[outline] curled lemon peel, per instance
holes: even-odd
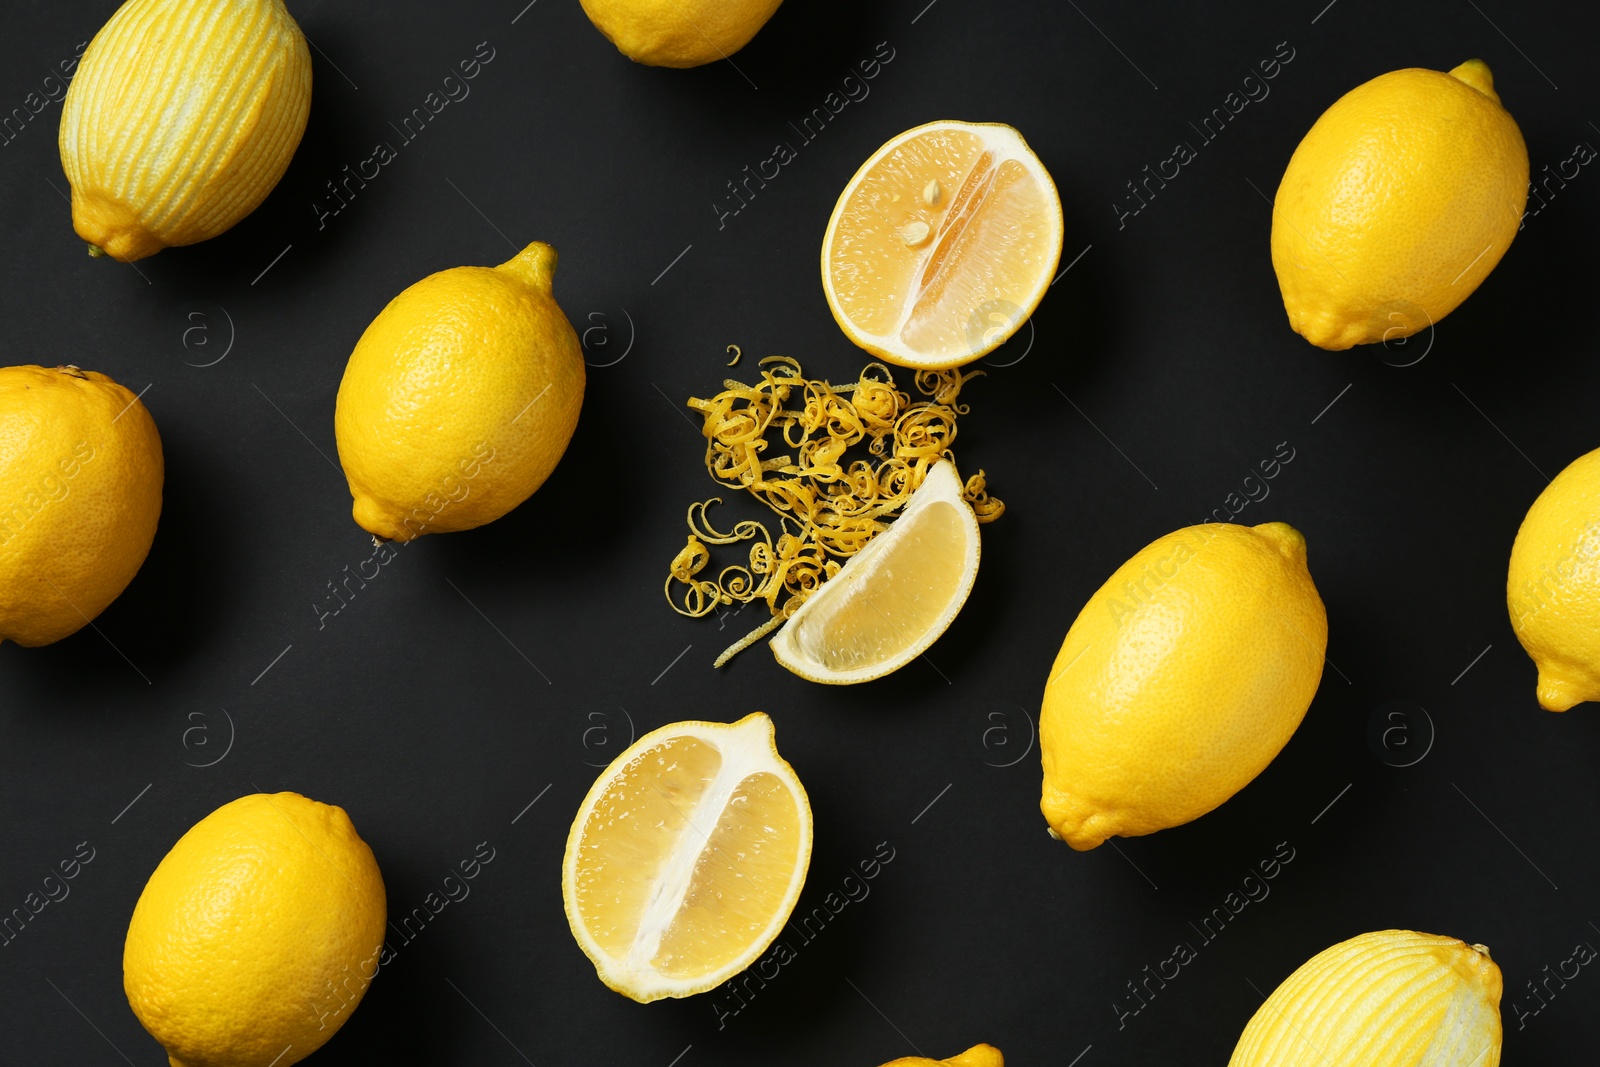
[[[920,370],[914,375],[919,401],[897,388],[886,364],[868,363],[855,382],[836,386],[823,379],[807,379],[797,359],[773,355],[759,361],[760,379],[752,384],[725,378],[723,391],[708,399],[690,398],[686,406],[702,415],[708,473],[723,487],[748,491],[778,515],[778,537],[760,521],[742,520],[725,532],[713,526],[707,511],[724,500],[717,496],[688,506],[686,544],[672,559],[663,592],[676,612],[702,618],[720,607],[764,601],[772,617],[721,654],[714,664],[717,668],[783,623],[902,510],[934,464],[945,458],[953,464],[957,417],[970,411],[958,398],[966,383],[984,371]],[[1006,505],[989,494],[984,470],[963,481],[963,497],[981,524],[1001,517]],[[701,575],[712,562],[709,547],[749,542],[747,564],[726,566],[713,578]],[[743,352],[730,344],[736,364]]]

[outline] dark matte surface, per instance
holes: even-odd
[[[93,862],[0,953],[0,1062],[161,1065],[120,990],[122,936],[143,882],[175,838],[219,804],[251,791],[291,789],[346,807],[381,861],[393,915],[415,908],[483,841],[496,859],[392,961],[317,1064],[860,1065],[992,1041],[1017,1065],[1223,1063],[1261,997],[1315,951],[1364,930],[1403,925],[1489,943],[1505,971],[1508,1062],[1559,1065],[1589,1060],[1600,979],[1586,968],[1539,1012],[1524,984],[1586,943],[1599,946],[1600,708],[1545,714],[1503,604],[1506,560],[1519,520],[1548,477],[1600,442],[1591,320],[1600,177],[1582,170],[1527,225],[1492,278],[1427,343],[1334,355],[1313,349],[1287,328],[1268,257],[1269,197],[1298,138],[1340,93],[1385,70],[1485,58],[1528,141],[1535,172],[1598,142],[1593,18],[1556,3],[1482,2],[1180,5],[913,0],[788,4],[732,64],[682,72],[636,68],[617,55],[571,0],[367,4],[293,3],[318,52],[311,128],[287,177],[262,209],[225,238],[128,267],[88,259],[70,230],[50,108],[0,152],[3,359],[98,368],[144,394],[165,439],[169,481],[160,533],[143,573],[92,629],[43,651],[0,646],[0,910],[17,906],[85,840]],[[846,380],[865,362],[833,325],[817,280],[816,252],[833,200],[863,158],[895,132],[941,117],[1012,122],[1024,132],[1060,184],[1071,268],[971,397],[958,450],[1011,509],[986,531],[982,572],[967,608],[929,656],[887,680],[841,691],[800,682],[756,649],[715,674],[710,661],[752,618],[690,622],[668,611],[659,589],[689,501],[713,494],[682,399],[717,387],[729,341]],[[1239,521],[1288,520],[1304,531],[1331,625],[1330,668],[1302,730],[1254,785],[1197,824],[1078,855],[1044,835],[1031,724],[1050,662],[1078,607],[1116,565],[1153,538],[1217,509],[1283,441],[1295,457]],[[569,820],[595,774],[631,735],[686,716],[727,718],[766,708],[817,813],[807,911],[886,842],[896,858],[743,1010],[721,993],[642,1007],[604,989],[566,930],[558,868]],[[501,260],[535,237],[561,250],[557,297],[589,343],[589,396],[572,450],[535,499],[492,527],[412,545],[319,628],[329,584],[372,554],[333,461],[332,402],[351,345],[392,294],[435,269]],[[11,1],[0,26],[0,108],[16,106],[114,10],[113,2]],[[319,230],[313,203],[484,40],[495,59],[357,199]],[[894,58],[810,145],[789,129],[885,41]],[[1285,41],[1294,57],[1211,145],[1190,129]],[[1283,842],[1294,859],[1211,943],[1192,928]],[[1112,203],[1184,139],[1198,159],[1120,230]],[[784,140],[800,153],[742,212],[717,223],[726,184]],[[1126,986],[1182,941],[1199,954],[1137,1014]],[[1427,709],[1388,721],[1392,699]]]

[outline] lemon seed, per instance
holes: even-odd
[[[932,206],[937,204],[942,194],[942,187],[938,180],[934,179],[929,181],[923,191],[923,200],[927,205]]]
[[[929,225],[925,222],[919,220],[912,222],[901,228],[900,234],[907,245],[914,247],[926,241],[931,231]]]

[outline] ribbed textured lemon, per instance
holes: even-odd
[[[1412,68],[1381,75],[1342,96],[1317,120],[1293,154],[1275,197],[1271,233],[1272,259],[1291,326],[1313,344],[1332,351],[1409,336],[1439,322],[1479,286],[1506,252],[1519,227],[1527,196],[1529,160],[1521,132],[1494,90],[1491,71],[1475,58],[1446,73]]]
[[[997,348],[1027,320],[1048,290],[1060,259],[1063,234],[1062,208],[1052,177],[1018,131],[1005,124],[940,121],[913,128],[891,139],[869,158],[845,187],[830,217],[820,254],[824,293],[835,319],[854,344],[889,362],[920,369],[945,368],[976,360]]]
[[[306,40],[281,0],[127,0],[89,44],[65,99],[59,137],[61,159],[71,190],[73,225],[92,250],[129,263],[169,247],[193,244],[220,235],[255,210],[283,176],[307,126],[313,71]]]
[[[883,1067],[938,1067],[942,1065],[949,1067],[1004,1067],[1004,1060],[1000,1050],[986,1044],[980,1044],[952,1057],[942,1060],[935,1060],[924,1057],[902,1057],[883,1065]]]
[[[975,580],[980,554],[979,528],[972,508],[962,499],[962,485],[951,462],[942,459],[931,468],[898,519],[876,536],[802,604],[775,635],[770,646],[779,664],[807,680],[829,684],[851,684],[873,680],[895,671],[926,651],[949,626],[967,599]]]
[[[18,366],[0,369],[0,517],[0,639],[31,647],[53,643],[89,624],[119,596],[140,569],[152,544],[161,512],[164,466],[160,436],[149,412],[133,393],[103,374],[71,367]]]
[[[335,427],[338,452],[351,490],[355,522],[377,537],[406,542],[424,533],[468,530],[500,518],[531,496],[554,470],[575,431],[585,387],[585,369],[578,337],[551,294],[557,255],[547,243],[535,242],[497,268],[460,267],[433,274],[403,291],[369,324],[350,357],[336,400]]]
[[[1543,709],[1562,712],[1581,702],[1600,700],[1600,449],[1578,458],[1555,477],[1529,508],[1512,547],[1507,584],[1508,606],[1515,635],[1538,668],[1537,699]]]
[[[782,0],[581,0],[582,7],[595,26],[628,58],[647,65],[681,68],[693,67],[725,59],[746,45],[778,9]]]
[[[812,816],[808,798],[791,766],[777,752],[771,720],[759,711],[731,724],[694,721],[674,723],[646,734],[620,755],[595,781],[572,823],[562,870],[563,901],[573,935],[607,986],[641,1003],[705,992],[744,970],[770,945],[789,918],[803,886],[812,849]]]
[[[1500,971],[1484,945],[1468,945],[1457,939],[1403,930],[1389,930],[1360,935],[1323,951],[1301,966],[1272,993],[1247,1025],[1230,1060],[1229,1067],[1303,1067],[1314,1064],[1371,1067],[1497,1067],[1501,1059],[1502,1025],[1499,1009],[1503,983]]]
[[[167,1051],[172,1067],[287,1067],[308,1057],[334,1035],[356,1008],[379,967],[386,922],[386,895],[377,862],[342,808],[319,803],[292,792],[248,795],[218,808],[183,835],[153,872],[135,907],[125,943],[124,988],[136,1017]]]
[[[1053,834],[1080,851],[1094,848],[1113,835],[1135,836],[1186,823],[1217,807],[1256,777],[1288,742],[1312,701],[1321,677],[1327,640],[1327,615],[1307,568],[1306,542],[1298,530],[1276,521],[1253,527],[1216,523],[1183,528],[1156,540],[1122,565],[1088,601],[1067,633],[1046,684],[1039,729],[1044,774],[1041,807]]]

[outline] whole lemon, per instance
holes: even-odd
[[[999,1050],[987,1044],[980,1044],[954,1056],[943,1060],[935,1060],[924,1057],[902,1057],[883,1065],[883,1067],[1004,1067],[1004,1058]]]
[[[577,425],[585,384],[585,369],[578,337],[551,294],[557,254],[548,244],[536,242],[497,268],[460,267],[433,274],[400,293],[369,326],[352,352],[337,396],[335,426],[338,450],[354,501],[355,522],[377,537],[407,542],[424,533],[469,530],[504,516],[538,489],[559,462]]]
[[[1045,689],[1039,729],[1044,774],[1041,807],[1053,834],[1081,851],[1094,848],[1113,835],[1135,836],[1186,823],[1219,806],[1263,770],[1296,731],[1319,685],[1327,640],[1327,615],[1307,568],[1305,539],[1290,525],[1277,522],[1250,527],[1212,523],[1180,529],[1155,541],[1124,563],[1088,601],[1067,633]]]
[[[127,0],[90,42],[65,98],[59,136],[60,156],[71,190],[73,226],[95,253],[131,263],[167,247],[192,244],[220,235],[255,210],[283,176],[307,126],[313,73],[306,39],[281,0]]]
[[[1317,120],[1293,154],[1275,197],[1271,233],[1272,259],[1291,327],[1312,343],[1331,351],[1408,336],[1436,324],[1471,294],[1499,262],[1519,228],[1527,197],[1529,161],[1521,131],[1494,91],[1491,71],[1475,58],[1446,73],[1408,68],[1379,76],[1344,95]]]
[[[87,625],[118,597],[140,569],[152,545],[162,505],[164,469],[161,441],[152,417],[136,395],[103,374],[71,367],[18,366],[0,369],[0,639],[31,647],[54,643]]]
[[[348,1020],[380,966],[386,921],[386,894],[376,859],[343,810],[290,792],[248,795],[220,807],[186,832],[155,869],[135,906],[124,949],[124,988],[135,1015],[166,1050],[173,1067],[288,1067],[319,1049]]]
[[[1375,1067],[1496,1067],[1500,1063],[1503,1029],[1499,1009],[1504,980],[1485,945],[1468,945],[1457,939],[1403,930],[1389,930],[1363,934],[1323,951],[1301,966],[1268,997],[1248,1023],[1229,1061],[1229,1067],[1303,1067],[1318,1064]]]
[[[1578,458],[1556,476],[1530,507],[1516,536],[1510,558],[1506,595],[1514,633],[1538,669],[1537,698],[1543,709],[1562,712],[1581,702],[1600,700],[1600,453],[1600,449]]]
[[[698,66],[726,58],[746,45],[776,11],[783,0],[581,0],[583,8],[593,23],[626,57],[647,65],[683,68]]]

